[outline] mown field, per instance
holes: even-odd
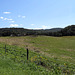
[[[25,37],[0,37],[0,75],[36,75],[34,74],[39,75],[74,75],[75,73],[75,36],[69,36],[61,37],[57,37],[41,36],[27,36]],[[26,48],[30,49],[29,50],[29,59],[27,62],[26,55]],[[6,45],[7,52],[5,54],[5,43]]]

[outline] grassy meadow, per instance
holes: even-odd
[[[23,37],[0,37],[0,75],[36,75],[34,74],[39,75],[74,75],[75,73],[75,36],[71,36],[57,37],[41,36],[27,36]],[[29,50],[29,59],[27,62],[26,55],[26,48],[30,49]],[[6,44],[7,51],[5,54],[5,45]]]

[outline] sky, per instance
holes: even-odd
[[[75,0],[0,0],[0,28],[4,28],[8,27],[6,28],[14,27],[19,28],[19,27],[23,28],[32,29],[43,29],[58,28],[63,28],[69,25],[75,25]]]

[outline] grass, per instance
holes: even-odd
[[[34,74],[38,75],[41,74],[39,75],[47,74],[50,72],[47,73],[47,69],[42,66],[38,66],[40,65],[36,66],[38,65],[33,62],[31,62],[31,57],[35,56],[36,55],[37,57],[37,54],[33,52],[29,51],[30,52],[29,56],[29,60],[27,62],[26,55],[26,50],[23,48],[19,48],[21,47],[7,45],[7,51],[5,54],[4,44],[0,44],[0,75],[26,75],[24,74],[29,75],[36,75]],[[43,72],[44,70],[44,74]]]
[[[35,47],[41,48],[39,49],[44,52],[44,54],[48,55],[50,57],[54,57],[64,61],[66,61],[71,63],[75,63],[75,37],[70,36],[72,37],[68,36],[70,37],[52,37],[42,36],[44,37],[40,36],[39,37],[33,38],[31,38],[31,41],[29,41],[31,44],[32,42]],[[33,42],[34,42],[35,43],[33,43]]]
[[[21,64],[11,61],[13,60],[11,60],[7,58],[3,58],[5,59],[0,59],[1,60],[0,65],[0,75],[36,75],[34,74],[39,75],[39,74],[42,75],[40,74],[44,75],[42,73],[43,71],[41,70],[45,70],[44,69],[39,67],[39,68],[41,71],[37,70],[34,70],[38,67],[35,65],[30,63],[26,64],[28,63],[24,64],[19,63]]]
[[[0,46],[0,75],[26,75],[24,74],[29,75],[36,75],[34,74],[41,75],[65,75],[63,74],[68,75],[74,75],[75,71],[75,45],[74,47],[75,43],[75,38],[74,36],[62,37],[55,37],[41,36],[35,37],[31,36],[27,36],[25,37],[0,37],[0,43],[1,41]],[[29,51],[30,49],[29,57],[29,61],[27,61],[26,56],[26,49],[25,49],[28,45]],[[4,48],[5,44],[9,44],[7,46],[7,52],[5,55],[5,50]]]

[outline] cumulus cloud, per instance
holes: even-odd
[[[0,19],[4,19],[4,17],[0,17]]]
[[[5,14],[10,14],[12,12],[2,12]]]
[[[16,24],[10,24],[10,27],[18,27],[20,25]]]

